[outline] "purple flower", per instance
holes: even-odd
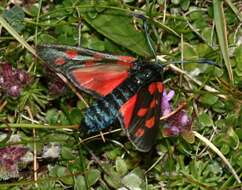
[[[20,95],[21,90],[19,85],[14,85],[10,87],[7,91],[10,96],[17,97]]]
[[[63,93],[66,89],[65,84],[60,78],[56,78],[56,80],[54,79],[49,85],[49,89],[51,94],[54,95],[59,95]]]
[[[2,64],[2,71],[3,77],[7,80],[11,79],[13,71],[12,68],[13,67],[9,64]]]
[[[23,85],[28,83],[29,79],[29,77],[27,73],[25,71],[21,70],[17,70],[15,77],[15,78],[19,80]]]
[[[47,65],[45,68],[45,70],[48,82],[48,88],[50,92],[50,94],[56,96],[60,95],[64,93],[66,89],[66,86],[64,82],[50,69],[49,68]]]
[[[161,110],[162,116],[164,116],[168,114],[172,111],[172,108],[169,102],[170,102],[171,98],[172,99],[175,94],[175,93],[172,89],[167,95],[166,90],[165,91],[164,89],[162,98],[161,103]]]
[[[176,136],[180,134],[185,132],[186,131],[190,131],[191,129],[192,122],[190,118],[188,116],[185,110],[183,109],[168,117],[165,121],[165,122],[163,130],[163,135],[166,136]]]
[[[22,157],[26,154],[27,150],[28,149],[23,147],[17,146],[10,146],[12,147],[8,147],[0,148],[0,168],[1,174],[0,172],[0,177],[3,178],[7,179],[13,177],[17,177],[18,175],[18,164]]]
[[[184,109],[181,109],[167,118],[163,120],[164,127],[162,133],[164,134],[162,135],[167,137],[171,136],[176,136],[186,131],[190,131],[191,129],[192,122],[191,120]],[[162,99],[161,104],[161,110],[162,116],[165,116],[170,114],[173,110],[171,105],[170,102],[175,93],[173,92],[175,91],[171,91],[167,94],[165,90],[164,90]]]
[[[0,64],[0,91],[8,95],[13,97],[17,97],[20,96],[23,87],[24,87],[29,83],[30,79],[29,75],[24,71],[19,69],[13,69],[13,68],[10,64],[4,63],[2,64]]]

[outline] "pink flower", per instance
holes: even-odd
[[[164,123],[162,134],[167,137],[172,136],[176,136],[186,131],[190,131],[191,129],[192,122],[188,115],[187,114],[185,109],[182,109],[177,112],[173,114],[164,120],[163,125]],[[175,93],[173,92],[175,91],[171,91],[167,94],[165,90],[164,90],[162,99],[161,104],[161,110],[162,116],[165,116],[169,114],[173,111],[170,102]]]
[[[166,90],[164,90],[163,93],[161,104],[161,110],[162,116],[164,116],[168,114],[172,111],[172,108],[170,104],[170,100],[172,99],[175,94],[175,93],[172,89],[167,95]]]
[[[5,64],[0,64],[0,91],[8,95],[13,97],[17,97],[20,96],[23,87],[24,87],[29,83],[30,79],[29,75],[24,71],[19,69],[13,69],[13,68],[10,64],[4,63]]]
[[[45,69],[46,74],[48,82],[48,88],[51,95],[58,96],[63,94],[66,90],[66,86],[64,82],[51,70],[46,66]]]
[[[12,147],[8,147],[0,148],[0,172],[1,170],[0,177],[2,178],[9,179],[7,178],[17,177],[18,175],[18,164],[22,157],[26,154],[27,150],[28,149],[23,147],[17,146],[10,146]]]

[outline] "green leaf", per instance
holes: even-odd
[[[56,41],[56,39],[52,36],[48,34],[44,33],[42,35],[41,33],[38,37],[38,41],[42,43],[47,43],[45,42],[51,43],[55,43]]]
[[[237,121],[238,119],[238,115],[233,113],[228,113],[226,117],[226,120],[225,121],[227,126],[236,126]]]
[[[214,105],[213,103],[212,109],[216,112],[220,113],[224,113],[226,110],[225,105],[223,101],[218,100]]]
[[[107,153],[105,153],[108,159],[113,160],[115,160],[119,155],[120,157],[121,152],[119,148],[114,148],[108,151],[105,152]]]
[[[75,159],[75,157],[72,152],[72,149],[64,146],[61,148],[61,154],[63,159],[71,160]]]
[[[240,141],[242,141],[242,128],[238,128],[240,129],[236,129],[236,133],[238,136]]]
[[[239,70],[242,71],[242,45],[241,45],[237,47],[234,52],[235,62],[236,60],[237,65],[236,65]]]
[[[242,155],[238,155],[240,156],[236,157],[236,163],[240,166],[238,167],[242,167]]]
[[[135,0],[124,0],[125,3],[130,3],[134,1]]]
[[[171,3],[177,5],[180,3],[180,0],[171,0]]]
[[[26,42],[24,38],[22,38],[14,28],[10,25],[9,24],[0,14],[0,25],[2,25],[15,39],[19,41],[19,43],[20,43],[31,53],[37,57],[37,55],[35,51],[35,49]]]
[[[231,147],[235,150],[239,148],[240,141],[238,136],[235,132],[232,127],[230,127],[227,132],[228,138],[229,136],[229,141],[230,147]]]
[[[223,69],[216,67],[215,67],[213,71],[214,78],[215,77],[222,77],[224,71],[223,70]]]
[[[66,184],[72,185],[73,183],[73,179],[74,178],[70,177],[70,172],[68,171],[66,167],[63,166],[59,166],[58,165],[54,166],[52,169],[51,167],[50,174],[52,176],[57,177],[61,177],[61,181]]]
[[[115,174],[117,175],[111,175],[113,174],[109,175],[104,175],[104,178],[110,186],[116,189],[120,187],[121,185],[121,183],[119,175]]]
[[[12,135],[12,134],[13,133],[9,132],[6,134],[1,134],[0,132],[0,147],[5,147],[7,143],[10,139]]]
[[[85,178],[82,176],[78,176],[73,180],[75,180],[74,187],[75,190],[82,190],[87,189],[85,181]]]
[[[49,110],[48,110],[46,114],[46,118],[47,122],[51,125],[55,125],[56,124],[58,120],[58,114],[59,116],[58,111],[58,110],[54,108]]]
[[[141,56],[148,57],[152,55],[149,47],[147,44],[146,39],[143,32],[136,30],[135,29],[132,23],[131,16],[127,15],[124,11],[118,10],[105,9],[101,14],[97,14],[95,17],[91,17],[87,14],[82,14],[85,21],[89,23],[94,29],[103,35],[107,38],[120,45],[132,51]]]
[[[128,170],[127,165],[124,160],[119,157],[116,159],[116,165],[115,163],[116,167],[116,171],[120,174],[118,175],[123,175],[127,173]]]
[[[62,112],[60,114],[59,121],[60,119],[60,124],[63,125],[70,125],[70,120],[68,116],[67,118],[67,115]]]
[[[24,12],[21,7],[17,6],[12,7],[10,10],[5,11],[3,14],[3,16],[9,23],[17,32],[21,32],[25,27],[24,23],[24,19],[25,15]]]
[[[237,10],[237,8],[233,3],[231,0],[225,0],[226,2],[230,7],[233,11],[240,21],[241,23],[242,21],[242,17],[241,10],[240,12],[238,8]]]
[[[92,49],[94,49],[98,51],[105,51],[105,43],[99,39],[95,37],[90,37],[88,41],[87,42],[87,48]]]
[[[133,173],[130,173],[124,177],[123,176],[122,183],[123,184],[127,187],[131,189],[140,188],[140,186],[142,183],[142,179],[137,175]]]
[[[198,120],[199,118],[199,122],[200,122],[202,126],[213,126],[213,121],[208,114],[204,113],[203,112],[200,116],[199,114]]]
[[[207,43],[208,43],[211,47],[214,41],[214,36],[212,39],[211,37],[213,33],[213,30],[212,29],[208,27],[204,27],[202,30],[202,31],[201,35],[205,38]]]
[[[229,153],[230,151],[230,146],[226,144],[223,144],[220,149],[223,154],[225,155]]]
[[[99,170],[95,169],[92,169],[88,171],[87,175],[88,185],[91,186],[95,184],[100,178],[101,176],[101,172]]]
[[[198,58],[198,53],[196,47],[195,47],[188,43],[184,43],[183,46],[184,56],[185,60],[197,60]]]
[[[218,99],[218,97],[212,94],[206,94],[202,96],[200,100],[202,103],[206,104],[211,106],[212,105],[216,103]]]
[[[70,114],[71,122],[71,124],[79,124],[82,117],[82,113],[80,109],[76,108],[73,108]]]
[[[56,175],[59,177],[65,176],[66,174],[66,168],[61,166],[57,166],[56,169]]]
[[[227,34],[225,17],[223,7],[223,1],[219,0],[213,0],[213,5],[214,21],[215,23],[218,40],[221,52],[223,56],[227,70],[229,78],[231,83],[233,83],[233,74],[231,65],[229,57],[228,46]]]
[[[69,176],[65,176],[67,177],[62,178],[62,182],[68,185],[73,185],[73,178]],[[67,173],[66,175],[68,175]],[[69,173],[69,175],[70,175],[70,174]]]
[[[181,8],[184,10],[188,10],[190,4],[190,0],[181,0]]]
[[[112,187],[116,189],[120,187],[121,185],[121,179],[119,174],[118,176],[118,173],[114,171],[113,167],[111,165],[105,164],[107,165],[103,165],[103,167],[105,170],[107,174],[104,175],[104,178],[107,183]]]

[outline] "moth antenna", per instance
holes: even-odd
[[[143,28],[145,33],[145,37],[149,47],[155,59],[155,62],[157,62],[157,55],[153,45],[152,46],[152,41],[149,33],[148,32],[148,24],[146,16],[140,13],[131,13],[130,15],[140,19],[142,19],[143,23]]]
[[[221,68],[221,66],[217,63],[211,60],[205,59],[199,59],[197,60],[192,60],[176,61],[172,61],[168,63],[162,64],[163,66],[164,67],[171,64],[182,64],[193,63],[204,64],[213,65],[218,67]]]
[[[143,26],[145,34],[145,37],[149,47],[155,59],[155,63],[160,63],[162,62],[157,59],[157,55],[155,51],[154,47],[151,42],[152,42],[150,35],[148,32],[148,25],[147,18],[144,14],[140,13],[130,13],[130,15],[143,20]],[[195,62],[201,64],[207,64],[216,66],[220,68],[222,67],[215,62],[211,60],[205,59],[201,58],[203,59],[193,60],[178,61],[174,61],[167,63],[161,65],[164,67],[170,64],[182,64],[193,63]]]

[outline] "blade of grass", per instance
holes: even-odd
[[[221,0],[213,0],[213,4],[214,20],[215,23],[218,40],[222,55],[226,66],[230,82],[233,83],[233,74],[231,65],[229,57],[228,48],[227,33],[226,26],[225,17],[223,9],[223,4]]]
[[[184,75],[190,79],[192,81],[198,85],[201,86],[203,85],[203,83],[189,74],[183,70],[176,66],[171,64],[170,66],[169,64],[169,68],[170,68],[174,71]],[[218,96],[226,100],[227,98],[227,96],[223,94],[222,94],[216,89],[208,85],[204,85],[203,88],[207,91],[212,93],[216,93],[217,95]]]
[[[7,127],[12,128],[19,128],[34,129],[32,128],[39,129],[54,129],[58,130],[69,129],[78,129],[79,127],[79,125],[67,125],[63,126],[57,125],[53,126],[49,125],[35,124],[19,123],[9,123],[7,124],[0,124],[0,129],[7,128]]]
[[[206,138],[198,133],[199,132],[193,131],[193,133],[197,138],[203,142],[211,149],[220,157],[230,170],[233,175],[239,184],[240,183],[241,183],[240,179],[236,172],[230,163],[217,147],[211,142]]]
[[[242,15],[238,9],[236,8],[231,0],[225,0],[225,1],[236,15],[240,22],[242,22]]]
[[[20,42],[19,43],[23,45],[27,50],[35,56],[37,57],[36,51],[25,41],[25,39],[20,36],[13,27],[11,27],[5,19],[0,15],[0,25],[2,25],[16,40]]]

